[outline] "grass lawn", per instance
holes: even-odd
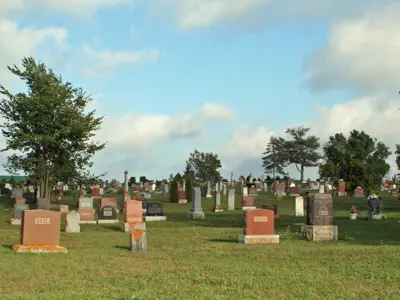
[[[384,197],[384,212],[389,219],[377,221],[367,221],[362,218],[367,214],[366,199],[334,198],[335,223],[339,226],[339,243],[315,243],[299,240],[299,227],[293,224],[305,222],[305,218],[294,218],[294,197],[284,197],[279,203],[279,218],[275,225],[276,234],[280,234],[280,245],[244,245],[236,243],[237,235],[243,232],[243,212],[238,209],[233,212],[227,211],[227,199],[223,198],[224,212],[217,213],[211,212],[212,199],[203,199],[203,206],[207,220],[191,221],[186,218],[192,204],[171,204],[161,197],[153,195],[152,201],[163,201],[167,222],[148,222],[148,253],[133,253],[129,251],[129,235],[120,230],[124,218],[120,215],[121,225],[81,225],[81,233],[64,233],[66,225],[62,224],[61,245],[68,248],[69,254],[42,254],[12,253],[11,246],[19,243],[20,227],[8,224],[12,211],[0,211],[0,299],[203,299],[400,299],[400,201],[393,197]],[[255,201],[258,208],[264,203],[278,203],[271,195],[261,194]],[[353,203],[359,208],[359,219],[352,221],[348,219],[348,211]],[[11,208],[11,200],[2,197],[0,203],[7,203]],[[72,209],[75,201],[63,199]],[[240,199],[237,195],[237,207],[241,209]]]

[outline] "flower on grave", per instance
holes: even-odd
[[[356,206],[352,205],[352,206],[350,210],[351,215],[352,214],[356,214],[357,213],[357,209]]]

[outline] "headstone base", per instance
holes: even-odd
[[[97,224],[97,221],[93,220],[94,221],[80,221],[79,224]]]
[[[146,222],[159,221],[166,221],[167,217],[166,219],[166,216],[146,216],[145,219]]]
[[[304,217],[304,212],[303,214],[299,213],[296,213],[295,217]]]
[[[238,242],[242,244],[278,244],[279,242],[279,235],[239,235],[238,238]]]
[[[22,221],[22,219],[20,218],[12,218],[10,221],[11,225],[21,225]]]
[[[374,220],[379,220],[386,219],[385,215],[381,214],[377,215],[373,215],[372,218]]]
[[[298,194],[289,194],[289,196],[291,196],[296,197],[300,195]]]
[[[12,250],[16,252],[21,252],[21,253],[25,252],[34,253],[66,253],[68,252],[67,248],[59,246],[51,245],[13,245]]]
[[[180,199],[178,203],[181,204],[186,204],[187,203],[187,199]]]
[[[223,209],[214,209],[211,211],[216,212],[223,212]]]
[[[100,224],[114,224],[119,223],[119,220],[98,220],[97,223]]]
[[[135,230],[130,233],[131,238],[131,251],[134,252],[143,252],[147,251],[147,236],[145,231],[141,230]]]
[[[303,225],[301,229],[302,237],[304,239],[310,241],[318,242],[321,241],[337,241],[338,239],[338,226],[332,225]]]
[[[347,193],[345,192],[338,192],[338,196],[340,197],[347,196]]]
[[[137,222],[131,223],[125,222],[124,225],[124,232],[144,231],[146,230],[146,223],[144,222]]]
[[[243,211],[252,210],[256,209],[256,207],[254,206],[243,206],[242,209]]]
[[[189,212],[188,217],[193,220],[203,220],[205,219],[205,215],[204,212]]]
[[[212,198],[212,195],[211,194],[207,194],[206,197],[207,198]]]
[[[228,207],[228,211],[234,211],[236,209],[233,207]]]

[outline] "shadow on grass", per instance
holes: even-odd
[[[213,242],[228,243],[237,243],[237,240],[235,239],[211,239],[208,241]]]
[[[114,248],[116,249],[128,251],[131,251],[131,248],[128,246],[115,246]]]
[[[10,244],[4,244],[0,246],[3,248],[5,248],[10,250],[11,252],[12,250],[12,246],[14,245]]]

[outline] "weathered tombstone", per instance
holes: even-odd
[[[254,187],[249,187],[248,190],[248,196],[250,196],[254,197],[258,196],[257,189]]]
[[[325,192],[325,186],[322,184],[320,184],[319,189],[319,194],[324,194]]]
[[[163,190],[163,196],[167,196],[169,193],[169,185],[167,182],[165,185],[164,183]]]
[[[24,200],[25,198],[25,203],[31,204],[35,203],[35,193],[33,192],[24,192],[23,195]]]
[[[263,186],[264,192],[268,192],[268,184],[267,183],[263,183]]]
[[[147,242],[146,223],[144,222],[138,222],[133,224],[131,230],[130,235],[131,251],[134,252],[143,252],[147,251]]]
[[[202,209],[201,202],[201,191],[200,187],[194,187],[193,190],[192,195],[193,199],[192,203],[192,207],[188,215],[189,218],[193,220],[201,220],[205,219],[205,215]]]
[[[253,210],[245,211],[244,216],[244,234],[238,236],[238,242],[245,244],[258,244],[275,243],[279,243],[279,235],[274,235],[274,213],[272,210],[262,209],[255,209]]]
[[[247,186],[243,186],[242,189],[242,196],[244,197],[248,196],[248,187]]]
[[[21,229],[21,244],[12,246],[13,251],[20,252],[47,253],[66,253],[67,249],[63,247],[59,246],[60,240],[61,213],[47,210],[24,210]]]
[[[135,225],[134,224],[143,222],[143,216],[142,209],[143,205],[142,201],[134,200],[128,200],[126,203],[125,218],[124,231],[127,232],[131,232]]]
[[[179,196],[179,201],[178,203],[182,204],[187,203],[186,192],[183,190],[182,190],[178,192]]]
[[[217,212],[221,212],[224,210],[221,207],[221,195],[219,191],[214,191],[214,206],[212,211]]]
[[[93,208],[93,198],[91,197],[82,197],[78,199],[80,200],[79,201],[78,204],[79,208]]]
[[[378,220],[385,219],[385,215],[381,214],[381,212],[383,209],[383,201],[377,196],[373,194],[368,197],[368,201],[367,204],[369,209],[368,216],[370,219],[374,219]]]
[[[232,211],[235,210],[235,190],[234,188],[230,188],[228,191],[228,210]]]
[[[207,183],[207,187],[206,198],[212,198],[211,191],[211,183],[209,180]]]
[[[24,198],[23,195],[23,189],[21,188],[12,188],[11,193],[11,197],[12,199],[19,198]]]
[[[304,198],[301,196],[297,196],[295,199],[295,216],[298,217],[304,217]]]
[[[347,195],[345,185],[345,183],[343,179],[340,179],[338,185],[338,196],[341,197],[345,196]]]
[[[80,224],[79,226],[80,220],[80,214],[76,211],[71,211],[66,214],[66,232],[76,233],[80,232]]]
[[[147,206],[145,220],[146,222],[151,221],[164,221],[166,220],[166,216],[164,216],[163,211],[163,204],[161,203],[148,203]]]
[[[274,213],[274,218],[277,219],[278,219],[279,216],[278,211],[278,205],[267,204],[263,204],[265,205],[262,205],[262,209],[272,210]]]
[[[226,197],[227,195],[227,185],[224,184],[222,190],[222,196]]]
[[[99,210],[98,220],[98,224],[117,223],[118,223],[116,208],[115,206],[101,206]]]
[[[254,198],[249,196],[243,196],[242,199],[242,209],[243,211],[256,209]]]
[[[302,226],[302,234],[303,238],[308,240],[315,241],[330,241],[338,239],[338,227],[333,224],[332,198],[332,194],[316,194],[307,194],[307,224]]]
[[[97,223],[95,219],[95,209],[91,208],[79,208],[78,211],[80,215],[80,224],[95,224]]]
[[[11,220],[11,225],[21,225],[22,222],[23,212],[30,209],[29,204],[15,204],[13,210],[13,217]]]
[[[299,196],[298,187],[295,185],[293,185],[289,187],[290,192],[290,196],[295,196],[293,197]]]
[[[354,191],[354,197],[358,198],[362,198],[365,197],[365,193],[363,188],[361,187],[357,187]]]

